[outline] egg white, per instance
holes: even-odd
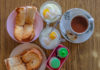
[[[40,13],[43,18],[48,22],[54,21],[58,19],[60,17],[59,14],[60,16],[62,12],[58,5],[51,3],[50,4],[48,3],[44,5],[43,5],[40,10]],[[47,8],[50,10],[50,14],[48,15],[50,15],[50,19],[45,19],[43,15],[43,11]],[[59,17],[56,17],[57,16]]]
[[[57,36],[56,39],[52,40],[49,38],[49,34],[52,28],[53,27],[51,27],[44,29],[41,33],[39,39],[42,46],[47,49],[52,49],[56,47],[60,42],[60,34],[58,30],[54,29],[53,32],[55,32]]]

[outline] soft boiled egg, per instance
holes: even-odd
[[[39,39],[42,46],[47,49],[53,49],[56,48],[60,42],[60,38],[61,38],[59,31],[57,29],[55,29],[51,32],[52,27],[48,27],[46,28],[41,33]],[[50,33],[51,32],[51,33]]]
[[[49,22],[54,22],[59,18],[62,13],[62,11],[60,5],[53,1],[48,1],[46,2],[42,5],[40,9],[40,13],[42,17],[45,21],[51,23]]]
[[[46,4],[48,5],[44,6],[43,13],[43,17],[46,19],[50,19],[51,20],[55,18],[56,18],[57,15],[62,15],[60,13],[60,9],[54,4]]]

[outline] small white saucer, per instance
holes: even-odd
[[[65,39],[69,41],[69,42],[76,43],[81,43],[86,41],[92,36],[94,29],[94,21],[92,22],[90,22],[90,26],[88,31],[85,33],[81,35],[78,35],[77,39],[76,40],[72,40],[68,37],[67,32],[67,31],[71,30],[68,28],[70,27],[69,23],[66,22],[69,22],[70,18],[73,14],[78,14],[83,13],[88,16],[91,17],[92,17],[88,12],[82,9],[76,8],[72,8],[74,9],[69,10],[66,12],[64,14],[61,19],[60,23],[59,27],[60,26],[61,33]],[[80,13],[80,11],[81,11],[81,12]]]

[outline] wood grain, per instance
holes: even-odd
[[[100,0],[54,0],[56,1],[61,5],[63,12],[63,13],[72,8],[81,8],[86,10],[94,17],[95,21],[95,29],[94,33],[91,38],[87,41],[81,44],[73,44],[67,41],[65,43],[61,43],[63,44],[69,48],[71,52],[69,57],[67,61],[64,64],[62,68],[62,70],[100,70],[100,55],[99,57],[100,53]],[[5,64],[4,63],[4,59],[10,56],[8,55],[11,53],[12,49],[13,49],[20,43],[17,43],[11,39],[6,30],[6,22],[7,18],[11,11],[17,7],[29,5],[33,5],[37,7],[39,11],[41,5],[47,0],[0,0],[0,70],[6,70]],[[49,56],[52,51],[49,51],[44,49],[45,52],[47,57]],[[37,40],[35,41],[33,42],[37,44],[40,46],[41,46],[39,42],[39,40]],[[57,28],[59,28],[58,26]],[[46,70],[48,70],[47,68]]]

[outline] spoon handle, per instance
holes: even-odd
[[[56,23],[52,28],[49,34],[55,29],[60,22],[61,21],[57,20]]]

